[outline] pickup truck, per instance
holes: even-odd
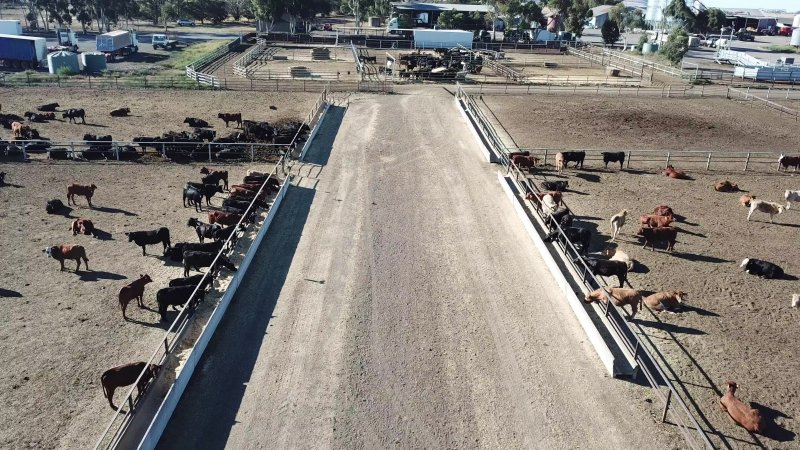
[[[179,43],[177,40],[168,39],[165,34],[152,34],[152,45],[154,49],[158,49],[159,47],[170,50],[175,48]]]

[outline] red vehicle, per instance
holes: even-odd
[[[791,36],[792,32],[792,28],[788,26],[784,26],[777,29],[777,35],[784,36]]]

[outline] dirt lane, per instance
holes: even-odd
[[[354,98],[339,128],[336,109],[322,132],[318,149],[309,159],[326,165],[299,169],[305,176],[289,194],[254,262],[253,270],[231,307],[162,440],[160,447],[234,447],[372,448],[377,447],[592,448],[675,447],[681,445],[669,427],[654,423],[644,388],[604,377],[602,368],[564,299],[560,295],[496,180],[494,168],[482,162],[475,141],[449,95],[440,89],[427,89],[420,94]]]

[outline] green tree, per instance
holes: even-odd
[[[671,32],[666,43],[662,44],[660,51],[664,57],[674,65],[678,65],[681,61],[688,50],[688,35],[683,28],[677,28]]]
[[[716,31],[721,29],[726,23],[726,14],[721,9],[715,8],[710,8],[707,10],[708,18],[708,29]]]
[[[440,29],[453,29],[457,28],[457,15],[460,14],[453,10],[448,10],[443,12],[439,15],[437,23]]]
[[[633,9],[626,14],[623,20],[624,22],[624,29],[633,29],[637,28],[642,29],[646,29],[647,25],[644,19],[644,15],[641,10],[637,9]]]
[[[663,13],[666,16],[671,17],[682,25],[687,30],[693,29],[695,25],[696,16],[686,4],[685,0],[673,0],[664,8]]]
[[[275,20],[281,17],[285,10],[284,2],[281,0],[251,0],[252,11],[256,19],[263,20],[268,24],[267,29],[268,33],[272,29]]]
[[[402,29],[406,29],[413,28],[413,21],[410,15],[405,13],[403,13],[398,15],[398,28]]]
[[[627,13],[627,9],[625,5],[621,3],[618,3],[610,9],[608,15],[609,19],[615,22],[619,27],[621,31],[624,31],[624,18]]]
[[[620,31],[619,27],[615,21],[609,19],[604,22],[601,28],[601,33],[604,43],[608,45],[612,44],[618,41],[620,37]]]
[[[512,17],[519,17],[521,21],[519,28],[524,29],[530,28],[532,23],[540,23],[543,18],[541,7],[534,1],[528,1],[524,3],[519,0],[513,0],[508,3],[507,12],[507,16]]]

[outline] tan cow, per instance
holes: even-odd
[[[628,305],[630,306],[632,311],[627,320],[632,320],[641,306],[642,298],[641,294],[637,290],[626,288],[605,288],[599,288],[585,295],[584,299],[587,304],[595,301],[606,302],[606,297],[603,291],[607,292],[612,299],[613,303],[624,310],[623,306]]]
[[[674,312],[679,311],[684,300],[688,295],[682,291],[662,291],[643,298],[643,302],[652,310],[659,312],[663,311]]]
[[[726,411],[734,422],[748,431],[752,433],[756,433],[763,434],[766,427],[765,421],[759,410],[750,405],[746,404],[734,396],[737,389],[737,383],[729,380],[727,389],[725,393],[720,399],[720,405],[723,411]]]

